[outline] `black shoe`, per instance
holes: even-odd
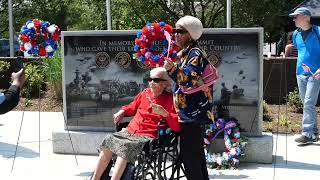
[[[319,139],[316,137],[312,137],[312,138],[302,135],[300,137],[295,139],[295,142],[302,143],[310,143],[315,142]]]
[[[319,134],[315,134],[315,137],[313,138],[313,142],[315,142],[319,141]]]

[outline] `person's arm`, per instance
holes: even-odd
[[[286,45],[285,50],[285,57],[289,57],[291,55],[293,47],[293,45],[288,45],[290,44]]]
[[[5,97],[4,101],[0,104],[0,114],[4,114],[10,111],[18,105],[20,96],[20,89],[19,87],[15,85],[11,85],[9,89],[8,90],[4,92],[4,97]]]
[[[145,90],[141,92],[134,98],[134,99],[130,104],[122,106],[121,109],[122,110],[124,111],[124,116],[134,116],[136,113],[139,106],[140,106],[141,100],[143,93]]]
[[[11,74],[12,80],[13,80],[12,85],[14,85],[20,88],[20,90],[23,86],[25,82],[25,74],[24,69],[23,69],[19,70],[19,71],[15,73],[15,72]]]
[[[314,74],[313,76],[316,80],[320,80],[320,69],[318,69]]]
[[[134,99],[130,104],[122,106],[120,110],[116,113],[113,115],[114,121],[115,124],[120,123],[121,123],[124,117],[134,116],[136,113],[139,106],[141,102],[141,100],[142,92],[140,92]]]
[[[10,87],[7,91],[4,92],[4,97],[5,97],[2,103],[0,103],[0,114],[4,114],[10,111],[18,105],[20,97],[20,90],[22,87],[25,81],[25,76],[24,69],[22,69],[16,73],[12,73],[12,79],[13,81]]]
[[[192,49],[190,53],[188,54],[188,58],[186,64],[182,67],[184,68],[177,68],[176,66],[172,66],[168,65],[165,63],[164,67],[166,68],[169,73],[169,75],[177,84],[188,87],[193,87],[198,82],[199,76],[200,78],[203,70],[202,57],[202,56],[200,51],[196,49]]]
[[[173,102],[173,100],[170,107],[171,108],[167,110],[163,108],[163,106],[156,104],[152,104],[152,111],[157,114],[161,115],[164,118],[162,119],[166,119],[167,122],[169,127],[173,130],[177,132],[181,131],[180,130],[180,128],[178,120],[178,115],[175,110]],[[171,98],[173,98],[172,96]]]
[[[173,105],[172,108],[165,118],[167,121],[169,127],[176,132],[179,132],[180,130],[180,128],[178,120],[178,115],[175,110]]]
[[[165,59],[164,66],[162,66],[166,69],[169,76],[174,82],[177,82],[176,75],[177,77],[178,64],[171,61],[170,59],[166,58]]]

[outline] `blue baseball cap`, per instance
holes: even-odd
[[[296,9],[293,13],[289,14],[290,17],[295,17],[293,16],[300,15],[311,16],[311,13],[309,9],[305,7],[300,7]]]

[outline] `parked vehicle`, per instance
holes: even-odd
[[[10,56],[10,52],[9,39],[0,39],[0,57],[8,57]],[[14,40],[14,46],[15,56],[22,56],[23,54],[20,50],[20,45],[18,41],[16,40]]]

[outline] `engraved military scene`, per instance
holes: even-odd
[[[100,38],[94,39],[97,40],[90,44],[82,44],[77,42],[87,42],[86,38],[92,40],[92,37],[80,37],[83,41],[70,36],[71,41],[67,37],[67,49],[65,57],[65,82],[67,122],[68,126],[95,127],[114,127],[112,116],[122,105],[130,103],[133,99],[141,90],[147,86],[147,81],[148,69],[141,63],[132,60],[132,54],[126,52],[133,46],[129,43],[123,43],[123,41],[109,41],[104,41]],[[128,49],[122,49],[127,46]]]

